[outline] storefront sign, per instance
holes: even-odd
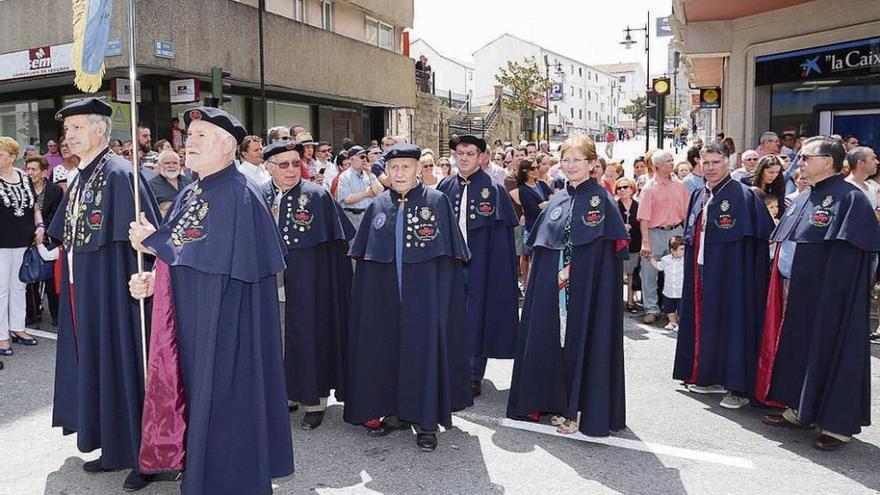
[[[870,38],[809,49],[757,57],[756,62],[756,85],[762,85],[857,76],[880,74],[880,38]]]
[[[129,80],[126,78],[116,78],[111,81],[111,100],[117,102],[131,102],[131,89]],[[137,103],[142,103],[141,88],[141,82],[136,80],[137,92]]]
[[[181,80],[173,80],[169,81],[170,97],[170,102],[173,104],[194,102],[200,99],[200,86],[198,81],[194,79],[183,79]]]
[[[554,82],[550,90],[550,101],[559,101],[563,100],[564,94],[564,90],[563,83],[559,82]]]
[[[73,43],[39,47],[0,55],[0,80],[6,80],[33,77],[73,71],[72,60],[72,51]]]
[[[155,41],[155,56],[159,58],[174,59],[175,57],[175,47],[174,43],[165,41]]]
[[[716,109],[721,107],[721,88],[715,87],[711,88],[700,88],[700,108],[707,109]]]

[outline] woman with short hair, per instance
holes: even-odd
[[[41,156],[25,158],[25,170],[32,182],[36,195],[37,204],[40,209],[44,224],[50,224],[62,200],[64,193],[59,186],[46,180],[45,175],[48,168],[48,162]],[[54,279],[50,278],[49,280],[28,284],[26,289],[27,311],[27,324],[36,323],[41,320],[42,310],[42,295],[45,294],[47,299],[53,326],[57,326],[58,306],[58,295],[55,289]]]
[[[41,213],[32,181],[24,172],[13,167],[21,147],[12,137],[0,136],[0,227],[0,298],[0,356],[14,354],[9,341],[28,346],[37,345],[37,340],[25,331],[26,319],[26,285],[19,280],[19,272],[25,251],[33,242],[43,243],[45,230]]]
[[[623,344],[622,260],[627,258],[627,231],[614,198],[590,174],[599,164],[594,142],[585,136],[576,136],[565,141],[561,148],[561,162],[569,183],[566,189],[555,194],[536,220],[527,243],[533,251],[530,279],[523,306],[507,412],[509,418],[539,421],[542,412],[555,413],[551,421],[559,433],[570,434],[579,431],[587,435],[606,436],[625,427]]]

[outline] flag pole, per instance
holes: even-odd
[[[140,184],[140,160],[138,154],[139,146],[137,132],[137,82],[135,56],[136,52],[136,33],[135,29],[136,23],[135,0],[128,0],[129,67],[130,107],[130,123],[133,145],[132,161],[133,167],[133,177],[135,222],[139,222],[141,209]],[[141,298],[139,302],[139,311],[143,373],[145,385],[147,377],[147,355],[146,316],[145,299]],[[137,272],[139,277],[144,273],[144,254],[137,250]]]

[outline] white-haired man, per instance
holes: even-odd
[[[641,192],[638,217],[642,234],[642,243],[641,256],[647,259],[653,257],[660,260],[668,251],[668,244],[670,237],[682,235],[682,225],[687,212],[689,197],[685,185],[673,174],[674,156],[669,150],[658,150],[652,157],[655,173],[654,177],[649,181]],[[641,272],[643,300],[645,312],[643,322],[649,324],[655,323],[660,313],[657,289],[657,271],[648,263],[643,263]]]
[[[125,293],[128,277],[137,271],[136,253],[127,242],[127,226],[136,216],[133,203],[132,164],[109,150],[112,107],[97,99],[91,98],[63,107],[55,117],[63,122],[66,144],[71,152],[80,158],[80,168],[49,228],[49,235],[63,244],[62,273],[53,417],[53,426],[61,427],[64,433],[77,433],[77,448],[83,453],[101,449],[101,457],[82,465],[87,473],[133,468],[124,483],[125,490],[137,490],[149,483],[136,467],[141,437],[141,417],[144,383],[138,308]],[[158,213],[152,194],[141,176],[142,215],[155,223]]]
[[[148,384],[146,388],[140,468],[145,472],[187,470],[180,490],[184,494],[222,494],[271,493],[271,478],[287,476],[293,472],[293,456],[284,380],[276,275],[284,270],[284,244],[258,187],[233,165],[236,148],[248,134],[239,121],[221,109],[202,107],[188,110],[184,115],[187,132],[187,164],[200,179],[183,190],[174,202],[162,225],[156,230],[149,221],[131,222],[129,235],[133,248],[156,255],[156,272],[132,277],[129,288],[136,300],[154,295]]]

